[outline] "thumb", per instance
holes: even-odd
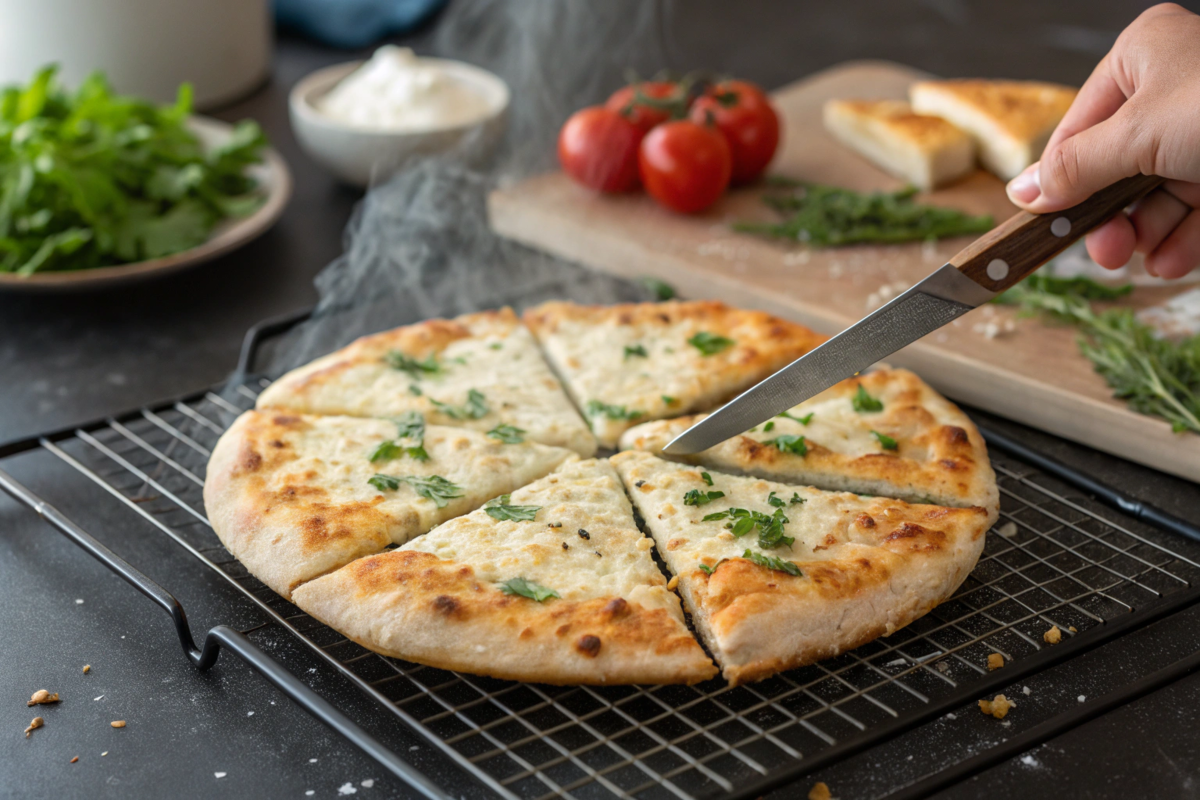
[[[1153,165],[1153,145],[1145,135],[1138,135],[1131,123],[1130,103],[1126,103],[1115,115],[1056,143],[1044,152],[1040,161],[1032,165],[1008,184],[1008,195],[1015,204],[1033,213],[1042,213],[1064,209],[1078,204],[1099,190],[1142,171],[1142,165]]]

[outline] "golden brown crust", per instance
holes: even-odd
[[[774,419],[771,432],[760,427],[693,456],[664,456],[673,460],[794,484],[812,485],[818,488],[896,497],[914,502],[930,502],[961,507],[978,506],[987,509],[991,523],[999,516],[999,494],[983,438],[969,418],[910,371],[897,369],[880,369],[840,383],[789,412],[794,417],[814,416],[807,427],[785,418]],[[665,444],[703,417],[699,415],[637,426],[622,436],[621,447],[660,454]],[[783,434],[804,435],[809,452],[801,457],[764,443]],[[860,414],[852,410],[852,400],[860,386],[885,405],[880,413]],[[895,451],[885,450],[868,434],[871,429],[892,437],[898,445]],[[847,440],[856,433],[864,436],[865,448],[848,447]]]
[[[368,648],[406,660],[503,679],[555,684],[658,683],[694,683],[712,677],[716,671],[685,627],[664,608],[646,608],[619,598],[598,598],[575,602],[552,599],[541,602],[500,592],[495,585],[479,581],[470,566],[446,561],[427,552],[397,550],[363,559],[295,590],[294,601],[304,610]],[[460,647],[447,646],[449,642],[466,643]]]
[[[909,102],[896,100],[830,100],[827,105],[830,113],[847,115],[877,124],[892,136],[907,141],[922,151],[927,153],[941,150],[946,147],[957,146],[969,141],[969,136],[955,125],[939,117],[914,112]]]
[[[996,126],[1018,141],[1038,139],[1047,128],[1052,128],[1062,119],[1077,93],[1075,88],[1057,84],[1031,81],[1006,81],[975,79],[952,80],[919,82],[913,86],[914,91],[933,90],[946,94],[991,119]]]

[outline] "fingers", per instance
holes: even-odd
[[[1146,271],[1163,278],[1170,279],[1182,277],[1200,264],[1200,211],[1191,210],[1160,245],[1146,256]]]
[[[1110,52],[1097,65],[1076,96],[1072,104],[1047,143],[1045,150],[1048,151],[1056,147],[1064,140],[1111,117],[1128,98],[1127,90],[1122,88],[1116,75],[1110,70],[1115,56]]]
[[[1134,253],[1137,239],[1134,226],[1125,214],[1121,213],[1088,234],[1086,238],[1086,246],[1089,254],[1093,261],[1108,269],[1117,269],[1127,264]]]
[[[1192,209],[1178,198],[1164,190],[1158,190],[1151,193],[1138,203],[1130,216],[1133,228],[1136,232],[1136,248],[1138,252],[1149,254],[1159,247],[1171,232],[1179,225]]]

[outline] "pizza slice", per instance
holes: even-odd
[[[497,498],[468,515],[449,521],[393,551],[363,558],[296,589],[292,598],[302,609],[363,646],[394,657],[442,668],[507,679],[556,684],[694,683],[712,677],[717,671],[686,627],[678,599],[653,561],[651,540],[640,534],[622,484],[607,461],[590,460],[572,463],[530,485]]]
[[[209,462],[203,497],[209,521],[225,546],[250,572],[286,598],[297,585],[361,557],[425,532],[440,522],[473,510],[488,500],[547,474],[575,455],[571,450],[528,442],[515,442],[493,434],[426,424],[415,411],[394,420],[290,414],[286,412],[252,410],[243,413],[219,440]]]
[[[712,409],[817,346],[824,338],[804,327],[761,312],[731,308],[721,303],[704,301],[633,304],[609,306],[585,306],[564,302],[549,302],[526,312],[524,318],[604,447],[615,447],[621,433],[639,422]]]
[[[694,455],[661,457],[729,472],[820,488],[900,498],[909,502],[987,509],[991,523],[999,516],[999,493],[984,441],[976,427],[964,413],[908,370],[880,369],[847,380],[746,433]],[[662,447],[704,416],[700,415],[648,423],[630,429],[622,438],[620,447],[661,454]]]
[[[306,413],[377,417],[395,416],[408,411],[421,412],[431,423],[486,431],[502,428],[516,438],[572,449],[585,458],[596,451],[596,442],[543,358],[531,334],[509,308],[460,316],[452,320],[435,319],[364,337],[342,349],[285,374],[258,397],[257,407],[286,409]]]
[[[900,629],[951,596],[977,562],[989,524],[983,508],[958,509],[826,491],[713,472],[661,460],[645,452],[626,451],[611,458],[670,570],[679,578],[678,586],[695,626],[732,684],[754,681],[840,653]]]

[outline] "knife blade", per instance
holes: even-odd
[[[697,453],[744,432],[806,400],[958,318],[1019,282],[1076,240],[1163,183],[1160,177],[1138,175],[1115,183],[1066,211],[1038,215],[1020,212],[961,251],[947,263],[890,302],[748,390],[679,435],[662,449],[666,455],[685,455]]]

